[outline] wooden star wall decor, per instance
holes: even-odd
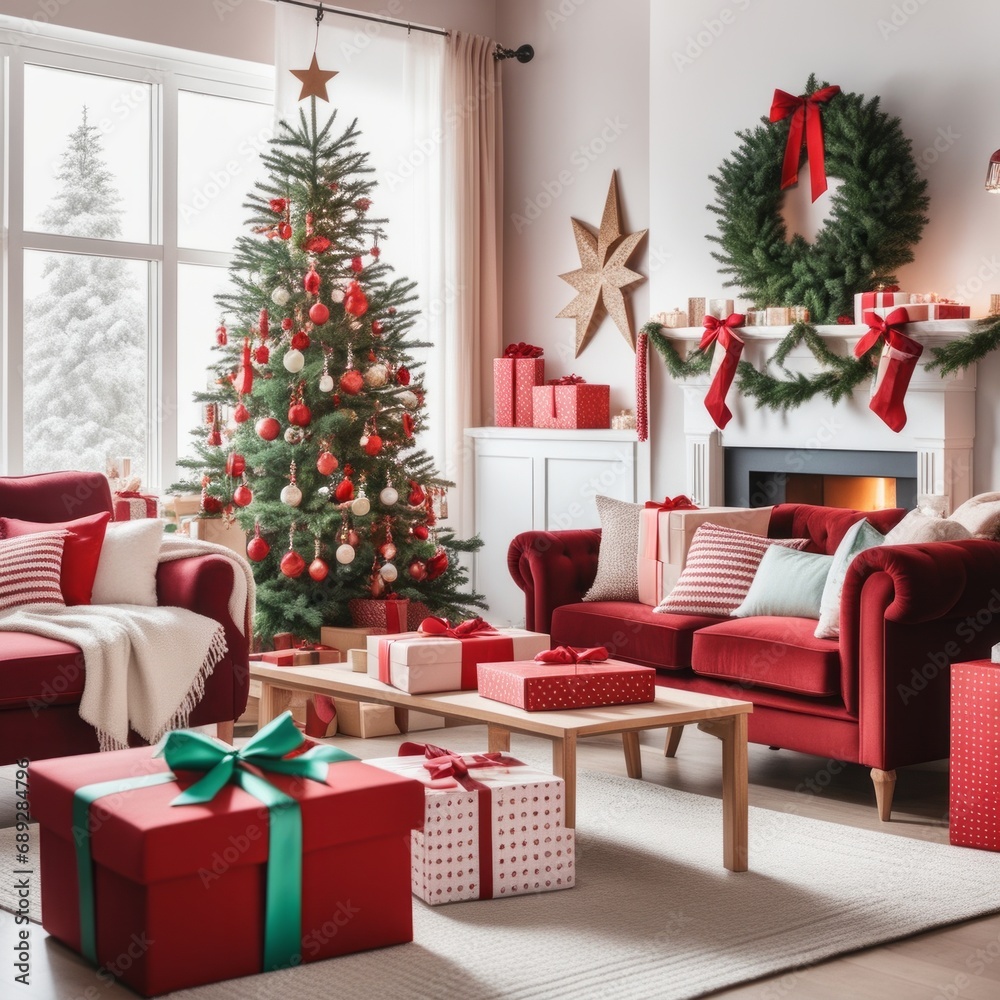
[[[643,280],[643,275],[624,266],[649,230],[625,235],[621,229],[617,176],[613,171],[598,235],[593,233],[576,218],[571,221],[581,263],[580,269],[559,275],[579,293],[566,307],[557,314],[557,318],[574,318],[576,322],[576,356],[580,355],[606,314],[610,315],[630,346],[635,350],[635,339],[623,290]]]
[[[329,102],[326,85],[334,76],[338,75],[338,71],[326,71],[319,68],[315,51],[314,51],[310,65],[306,70],[291,70],[292,75],[303,83],[298,101],[303,101],[306,97],[315,96],[325,101]]]

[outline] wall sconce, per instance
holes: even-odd
[[[989,162],[987,175],[985,185],[987,191],[993,193],[1000,193],[1000,150],[996,150],[992,155]]]

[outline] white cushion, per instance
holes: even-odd
[[[163,532],[164,522],[158,519],[142,519],[133,521],[113,522],[108,525],[102,548],[93,590],[92,603],[97,604],[129,604],[147,606],[157,606],[156,575]]]
[[[841,594],[848,569],[855,556],[865,549],[883,544],[884,536],[863,517],[848,529],[833,555],[833,560],[821,598],[818,624],[814,634],[817,638],[839,638]]]
[[[641,505],[599,495],[595,499],[601,523],[601,542],[598,555],[598,567],[593,585],[584,597],[584,601],[638,601],[638,579],[637,560]]]
[[[764,553],[747,594],[742,603],[732,613],[733,617],[772,616],[785,617],[819,618],[821,599],[833,560],[832,556],[795,550],[779,545],[771,545]]]
[[[981,494],[971,498],[957,508],[950,516],[950,520],[957,522],[965,527],[973,537],[992,539],[1000,539],[1000,493],[993,492]]]
[[[891,545],[967,539],[971,537],[970,531],[956,520],[925,515],[918,510],[910,510],[901,521],[886,534],[884,544]]]
[[[64,542],[67,532],[63,530],[33,533],[0,541],[0,610],[35,604],[64,605],[61,584],[61,572]]]

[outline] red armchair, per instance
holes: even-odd
[[[0,632],[0,765],[23,758],[36,759],[97,751],[96,732],[77,714],[85,677],[83,657],[77,646],[25,633]],[[233,722],[245,709],[249,687],[249,642],[231,618],[228,605],[234,577],[234,566],[220,555],[209,555],[161,563],[157,575],[157,595],[159,604],[183,607],[219,621],[225,628],[228,651],[207,680],[204,696],[190,716],[190,726],[216,723],[220,737],[231,739]],[[39,522],[63,521],[113,509],[109,485],[104,475],[78,472],[59,472],[25,477],[0,478],[0,515]],[[132,743],[142,744],[134,733]]]

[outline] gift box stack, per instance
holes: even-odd
[[[169,734],[160,760],[148,748],[47,760],[31,763],[32,811],[40,826],[42,912],[46,931],[99,966],[107,967],[140,994],[149,996],[412,940],[409,831],[422,825],[426,810],[421,783],[361,763],[333,747],[317,747],[295,757],[303,742],[286,713],[261,730],[239,754],[249,754],[262,776],[229,766],[230,782],[225,779],[227,748],[198,733],[179,731]],[[281,854],[268,857],[274,844],[281,844]],[[218,774],[221,786],[205,790]]]
[[[414,694],[467,689],[475,690],[478,684],[477,667],[480,663],[529,659],[550,645],[548,635],[515,628],[495,629],[481,619],[472,619],[452,627],[443,618],[430,618],[423,620],[419,632],[388,636],[369,636],[368,641],[368,676]]]
[[[431,905],[470,900],[498,898],[570,888],[575,884],[575,833],[564,826],[564,781],[501,754],[453,754],[435,747],[404,743],[399,757],[368,760],[365,764],[423,782],[425,798],[423,831],[414,831],[411,839],[412,893]]]
[[[378,629],[385,633],[394,633],[408,631],[409,599],[392,597],[384,599],[352,599],[348,601],[348,608],[354,627]]]
[[[933,293],[909,293],[894,289],[888,289],[855,294],[855,322],[859,325],[867,325],[864,314],[871,312],[884,319],[892,312],[900,308],[905,309],[909,322],[918,322],[930,320],[969,319],[971,312],[969,306],[947,298],[940,297]]]
[[[544,383],[544,363],[542,348],[521,342],[507,346],[502,357],[494,360],[494,397],[495,425],[501,427],[532,427],[532,388]]]
[[[109,456],[106,462],[106,471],[112,495],[112,520],[123,521],[160,517],[160,503],[158,496],[141,493],[141,476],[131,474],[131,459],[127,457],[113,458]]]
[[[538,428],[579,429],[608,429],[610,422],[610,385],[587,383],[582,377],[573,374],[550,380],[547,384],[533,387],[533,425]]]

